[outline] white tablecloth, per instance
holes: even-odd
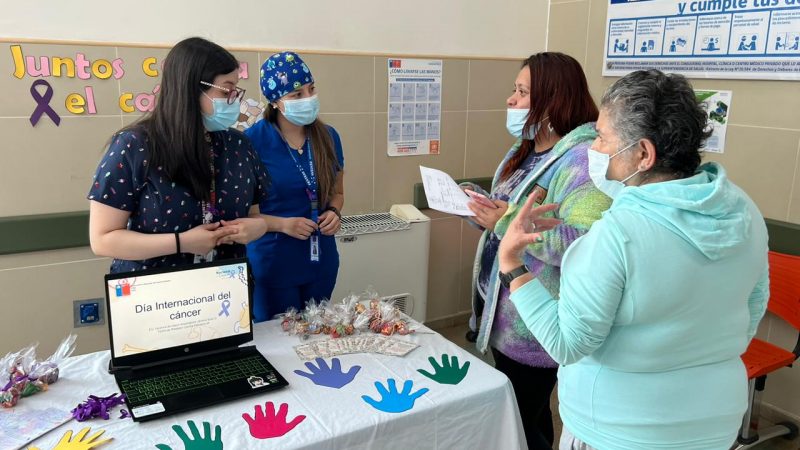
[[[340,389],[317,386],[311,380],[293,373],[297,369],[308,371],[293,349],[301,340],[282,332],[276,320],[254,326],[255,343],[259,350],[290,383],[287,388],[143,423],[135,423],[129,419],[117,419],[119,406],[113,410],[111,420],[93,419],[79,424],[73,419],[34,442],[41,450],[52,449],[67,430],[77,431],[86,426],[106,430],[104,437],[112,437],[113,441],[98,448],[155,448],[155,444],[168,444],[174,450],[185,449],[183,444],[171,427],[178,423],[191,436],[186,422],[192,419],[203,433],[202,421],[221,426],[222,441],[225,449],[277,448],[350,449],[525,449],[524,435],[511,384],[503,374],[425,327],[419,330],[429,333],[395,337],[421,345],[403,358],[364,353],[338,356],[345,371],[355,364],[362,367],[354,380]],[[23,399],[16,409],[57,407],[69,410],[90,395],[106,396],[119,391],[113,377],[107,373],[109,351],[69,358],[61,367],[61,379],[46,392]],[[272,401],[277,409],[282,402],[288,404],[288,422],[299,414],[307,418],[283,436],[261,440],[252,437],[242,414],[254,415],[254,406]],[[377,380],[386,385],[388,377],[396,380],[400,390],[405,380],[413,380],[413,392],[426,387],[429,391],[417,399],[412,409],[399,413],[388,413],[376,410],[361,398],[363,394],[381,400],[374,384]],[[427,358],[432,356],[441,362],[441,354],[458,355],[460,365],[469,360],[471,365],[465,378],[457,385],[440,384],[417,372],[419,368],[434,372]]]

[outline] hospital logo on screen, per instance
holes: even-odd
[[[115,287],[115,293],[116,297],[120,297],[129,296],[131,293],[131,285],[127,279],[123,279],[118,281]]]
[[[389,68],[401,68],[401,60],[397,59],[389,59]]]
[[[238,264],[234,266],[221,267],[217,269],[216,274],[218,278],[227,279],[237,279],[243,283],[244,285],[248,285],[248,275],[245,273],[246,267],[244,264]]]
[[[217,269],[216,274],[219,278],[232,278],[236,277],[239,272],[243,271],[243,266],[240,270],[235,267],[225,267]]]

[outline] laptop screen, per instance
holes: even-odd
[[[117,358],[139,355],[175,347],[186,347],[185,352],[189,353],[189,346],[207,341],[227,338],[251,332],[247,260],[236,260],[209,264],[187,266],[176,270],[112,275],[106,275],[106,284],[113,355]]]

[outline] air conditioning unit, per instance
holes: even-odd
[[[336,236],[341,261],[336,285],[332,295],[333,300],[341,299],[352,293],[361,293],[370,286],[384,298],[393,299],[401,311],[422,323],[426,319],[430,219],[412,205],[393,205],[388,213],[378,213],[343,216],[341,229]]]

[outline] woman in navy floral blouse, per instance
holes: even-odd
[[[98,167],[88,197],[90,201],[90,243],[95,255],[114,257],[111,273],[181,265],[210,260],[245,256],[245,244],[262,236],[267,230],[266,222],[259,215],[259,203],[266,195],[268,180],[264,167],[244,135],[230,127],[239,115],[239,105],[244,91],[237,87],[239,63],[232,54],[216,44],[200,38],[191,38],[178,43],[165,58],[159,98],[154,110],[132,125],[116,133]]]

